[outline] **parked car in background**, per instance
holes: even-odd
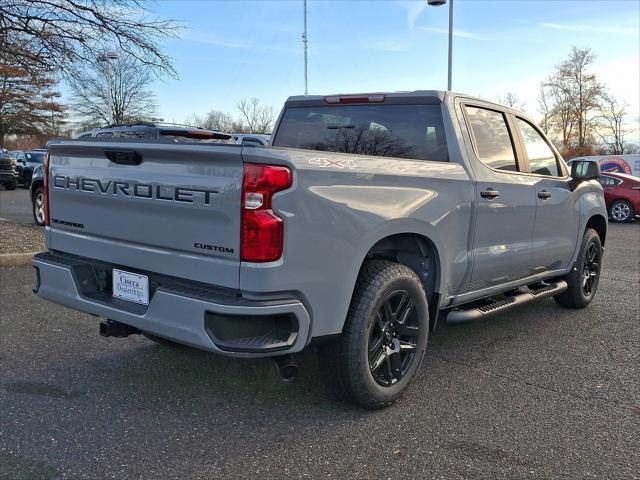
[[[11,152],[15,157],[18,164],[18,183],[23,184],[26,188],[30,187],[33,171],[38,165],[42,165],[44,161],[44,157],[46,153],[46,149],[36,149],[29,151],[15,151]]]
[[[30,196],[32,203],[32,210],[35,223],[39,226],[45,226],[45,214],[44,207],[45,209],[44,190],[44,173],[43,164],[39,164],[34,170],[32,174],[32,180],[30,186]]]
[[[80,134],[76,139],[81,140],[90,138],[111,139],[145,140],[145,141],[156,140],[168,140],[177,143],[236,143],[230,134],[196,127],[182,125],[161,123],[138,123],[122,125],[121,124],[98,128]]]
[[[0,184],[4,185],[7,190],[13,190],[16,188],[18,181],[18,166],[16,158],[0,150]]]
[[[270,139],[270,135],[260,134],[236,134],[235,132],[232,136],[236,142],[245,146],[264,146],[268,145]]]
[[[626,223],[630,222],[636,215],[640,215],[640,178],[629,175],[617,173],[602,173],[599,181],[603,187],[606,205],[611,220],[615,222]]]

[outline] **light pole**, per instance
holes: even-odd
[[[111,120],[111,124],[115,124],[114,111],[114,106],[112,86],[112,72],[111,61],[119,58],[118,54],[111,52],[108,52],[101,54],[96,57],[97,61],[106,63],[107,67],[108,97],[108,107],[110,111]]]
[[[305,84],[304,94],[308,96],[308,79],[307,68],[308,64],[307,53],[308,48],[307,25],[307,0],[303,0],[304,20],[304,30],[302,36],[303,45],[304,49],[304,86]]]
[[[449,0],[449,17],[448,40],[448,77],[447,90],[451,92],[452,86],[452,50],[453,28],[453,0]],[[447,3],[447,0],[427,0],[427,4],[430,6],[441,6]]]

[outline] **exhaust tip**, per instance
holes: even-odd
[[[281,380],[288,383],[294,381],[297,377],[299,368],[297,364],[290,355],[285,355],[273,358],[278,369]]]
[[[282,381],[286,382],[290,382],[294,381],[297,377],[298,373],[298,365],[289,365],[280,369],[280,374]]]
[[[99,333],[101,336],[108,337],[109,335],[107,322],[106,321],[102,321],[99,325]]]

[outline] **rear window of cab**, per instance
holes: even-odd
[[[386,157],[396,157],[445,162],[449,160],[441,108],[441,105],[352,105],[316,106],[286,108],[272,144],[276,146],[314,150]]]

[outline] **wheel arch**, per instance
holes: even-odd
[[[44,187],[44,180],[42,179],[32,179],[32,182],[30,186],[30,195],[32,202],[33,200],[35,195],[35,191],[39,186]]]
[[[405,232],[391,234],[377,240],[369,249],[361,262],[360,269],[368,259],[385,259],[405,265],[413,270],[423,284],[429,305],[430,329],[434,330],[437,322],[440,300],[440,284],[442,277],[442,263],[438,247],[432,239],[422,234],[413,232]]]
[[[604,216],[599,214],[595,214],[590,217],[586,224],[585,231],[587,227],[588,228],[593,228],[597,233],[600,239],[602,246],[606,245],[605,244],[607,229],[607,221]]]

